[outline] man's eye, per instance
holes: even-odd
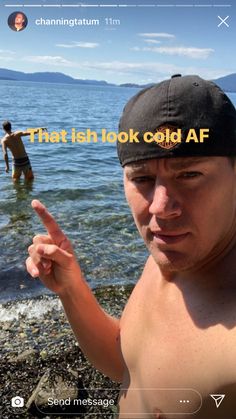
[[[154,184],[155,180],[153,177],[147,176],[137,176],[139,177],[134,177],[132,180],[134,183],[139,184],[147,183],[150,182],[148,183],[153,182]]]
[[[187,171],[189,172],[184,172],[178,175],[178,178],[188,179],[200,177],[202,174],[201,172],[191,171]]]

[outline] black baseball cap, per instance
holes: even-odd
[[[184,76],[177,74],[169,79],[141,91],[129,100],[123,111],[119,125],[119,132],[130,133],[131,129],[138,133],[137,137],[138,141],[117,142],[118,157],[122,166],[142,160],[158,158],[202,156],[236,156],[236,109],[228,97],[215,83],[203,79],[196,75]],[[171,132],[181,129],[181,142],[169,144],[156,142],[144,142],[144,134],[150,132],[154,134],[158,131],[163,132],[167,129]],[[186,141],[188,134],[193,128],[198,135],[202,129],[209,129],[209,136],[202,142]]]

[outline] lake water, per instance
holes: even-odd
[[[26,272],[24,262],[27,256],[27,248],[31,243],[32,237],[37,233],[42,233],[44,229],[31,208],[30,203],[33,198],[40,199],[48,208],[73,243],[80,264],[87,280],[92,287],[114,284],[125,284],[136,281],[140,274],[147,255],[145,247],[137,232],[124,197],[122,181],[122,172],[116,154],[116,145],[107,143],[87,144],[71,143],[68,135],[68,143],[30,143],[28,136],[24,139],[35,175],[35,181],[31,187],[26,187],[23,181],[16,186],[12,183],[10,174],[6,175],[4,171],[5,165],[1,155],[0,190],[0,235],[1,239],[0,258],[0,301],[26,298],[47,293],[38,280],[32,281]],[[10,119],[14,130],[35,127],[46,126],[50,132],[65,130],[70,133],[72,127],[79,131],[84,131],[88,128],[99,133],[103,127],[110,131],[117,131],[119,117],[127,100],[139,90],[132,88],[88,86],[79,85],[75,86],[58,84],[0,81],[0,120]],[[236,94],[229,94],[235,105]]]
[[[12,183],[10,174],[6,175],[4,171],[5,165],[1,155],[0,198],[0,234],[1,238],[0,259],[0,273],[1,301],[15,298],[19,299],[48,292],[36,281],[32,281],[26,273],[24,263],[27,256],[27,248],[35,234],[45,231],[30,206],[31,199],[38,198],[48,207],[72,242],[86,278],[92,287],[113,284],[126,284],[134,281],[138,278],[147,254],[144,246],[136,231],[124,197],[122,181],[122,171],[116,155],[116,145],[107,143],[87,144],[71,143],[69,133],[67,143],[31,143],[28,137],[23,137],[35,175],[35,180],[31,188],[26,188],[23,181],[16,186]],[[88,128],[97,132],[103,128],[116,132],[120,114],[126,101],[138,91],[134,88],[104,87],[92,86],[0,81],[0,94],[1,121],[9,118],[13,125],[13,129],[46,126],[50,132],[65,130],[70,133],[72,127],[79,131],[84,131]]]

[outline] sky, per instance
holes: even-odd
[[[109,1],[98,2],[92,0],[82,3],[75,0],[1,0],[0,11],[0,67],[29,73],[31,72],[52,71],[62,72],[75,78],[103,80],[116,84],[127,83],[143,84],[161,81],[176,73],[184,74],[197,74],[208,79],[213,79],[236,72],[236,57],[235,48],[236,30],[235,1],[220,0],[206,1],[159,1],[155,0]],[[7,24],[9,15],[16,11],[23,11],[28,19],[27,29],[19,32],[12,31]],[[70,24],[60,25],[52,25],[53,19],[65,20]]]

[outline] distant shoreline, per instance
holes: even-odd
[[[117,84],[103,83],[99,84],[99,82],[95,83],[91,82],[92,83],[88,82],[84,83],[83,81],[74,83],[64,81],[62,82],[56,81],[36,80],[22,80],[10,78],[6,78],[0,77],[0,82],[3,81],[17,82],[32,83],[45,83],[58,85],[57,84],[63,85],[78,86],[87,86],[108,87],[121,88],[125,87],[132,88],[137,88],[139,89],[147,87],[152,85],[139,85],[127,83],[128,84],[115,85]]]
[[[11,70],[3,68],[0,68],[0,80],[11,81],[46,83],[64,84],[77,85],[88,85],[110,87],[121,87],[136,88],[140,89],[149,87],[155,84],[155,82],[150,83],[146,84],[142,84],[130,82],[123,83],[121,84],[111,83],[104,80],[86,79],[76,79],[63,73],[57,72],[42,72],[26,73],[19,71]],[[215,83],[223,90],[230,93],[236,93],[236,72],[213,80],[211,80]]]

